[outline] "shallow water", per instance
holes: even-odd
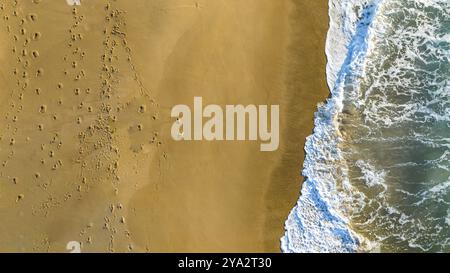
[[[337,0],[330,2],[331,24],[328,41],[340,38],[343,42],[327,52],[329,58],[328,77],[333,96],[316,114],[315,131],[306,144],[307,155],[303,173],[308,179],[303,186],[302,195],[286,223],[286,234],[282,240],[284,252],[324,252],[385,251],[389,252],[430,251],[435,252],[450,251],[450,117],[450,61],[450,2],[435,0],[425,1],[397,0],[369,1]]]

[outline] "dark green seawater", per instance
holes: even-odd
[[[391,0],[369,1],[343,0],[331,2],[342,8],[350,19],[337,22],[342,30],[349,32],[344,60],[338,70],[331,97],[318,111],[315,122],[316,127],[306,146],[307,156],[303,172],[309,178],[304,184],[299,202],[286,223],[286,234],[282,241],[284,250],[288,252],[352,252],[356,251],[397,252],[450,252],[450,0]]]

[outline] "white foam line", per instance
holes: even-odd
[[[296,206],[291,212],[285,224],[285,235],[281,240],[281,247],[283,252],[353,252],[360,251],[363,246],[372,247],[364,238],[353,232],[349,226],[349,221],[345,215],[344,210],[346,199],[351,198],[352,189],[346,174],[347,170],[338,145],[340,141],[336,120],[337,114],[342,111],[343,95],[344,90],[342,84],[346,76],[355,71],[363,71],[371,34],[370,29],[374,17],[382,0],[329,0],[330,27],[327,35],[326,52],[328,60],[327,69],[328,82],[332,95],[325,105],[321,106],[315,116],[314,133],[308,137],[305,146],[306,155],[304,165],[303,174],[307,179],[303,185],[301,195]],[[367,16],[362,19],[357,16],[354,11],[355,7],[364,8]],[[337,190],[339,182],[341,190]],[[372,5],[364,5],[368,3]]]

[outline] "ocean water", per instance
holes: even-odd
[[[285,224],[285,235],[281,240],[283,252],[450,252],[450,0],[329,0],[330,27],[327,40],[327,52],[328,62],[327,73],[331,96],[318,110],[315,117],[315,129],[305,145],[306,155],[302,174],[307,178],[302,187],[301,195],[296,206],[291,212]]]

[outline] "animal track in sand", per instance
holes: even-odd
[[[66,3],[69,5],[73,6],[77,5],[81,5],[81,0],[66,0]]]
[[[35,22],[37,19],[37,14],[33,13],[29,13],[31,14],[28,14],[27,18],[29,18],[27,19],[33,22]]]
[[[32,39],[35,40],[39,40],[42,36],[43,35],[39,32],[35,32],[34,34],[33,32]]]
[[[47,105],[41,105],[39,109],[39,112],[42,113],[46,113],[47,109]]]
[[[44,74],[44,69],[43,68],[39,68],[36,72],[36,76],[38,77],[42,77]]]

